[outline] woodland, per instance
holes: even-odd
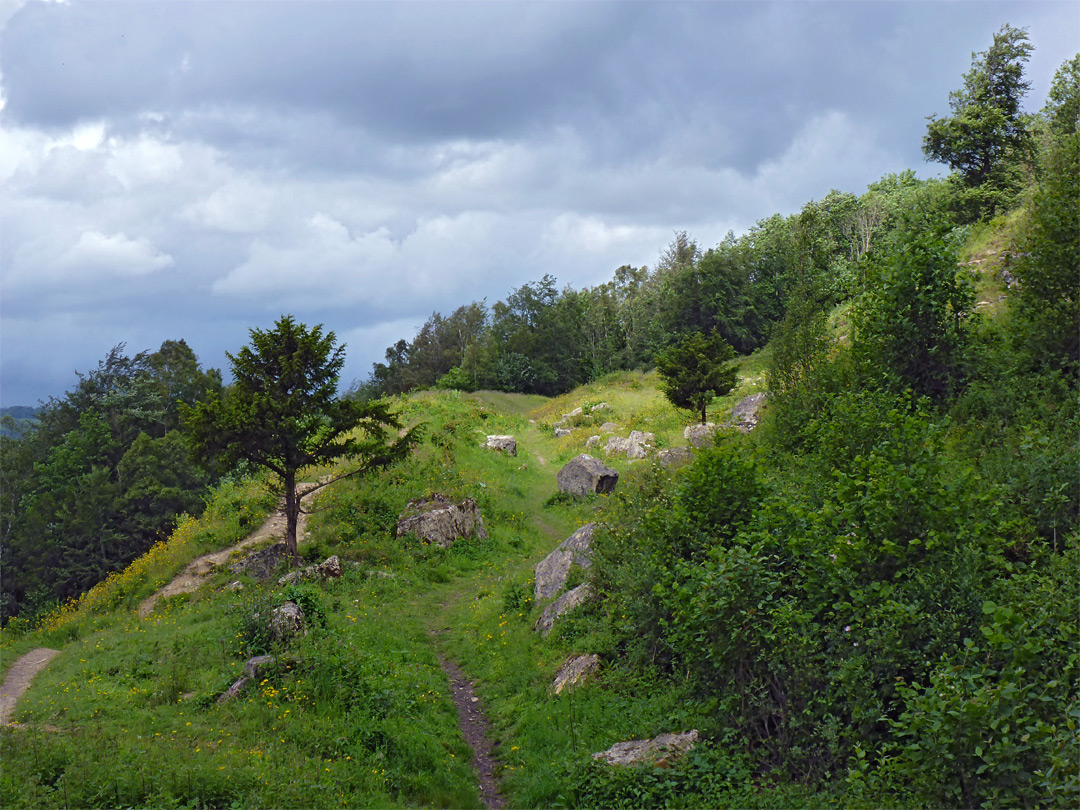
[[[491,305],[477,300],[431,318],[337,400],[335,363],[325,366],[309,411],[291,413],[254,396],[246,425],[303,424],[309,448],[349,434],[371,459],[387,426],[409,428],[393,452],[355,474],[341,454],[311,455],[290,470],[238,451],[259,441],[231,430],[215,408],[240,408],[244,365],[268,333],[252,329],[253,347],[233,355],[235,383],[202,366],[183,339],[131,356],[119,345],[63,397],[42,403],[33,422],[0,436],[0,665],[36,646],[62,650],[4,730],[0,801],[5,807],[479,807],[480,797],[438,658],[451,655],[474,683],[489,716],[502,795],[514,807],[1075,807],[1080,800],[1080,203],[1080,54],[1059,67],[1043,109],[1026,113],[1028,34],[1004,25],[949,98],[949,115],[929,117],[922,150],[949,173],[937,179],[890,173],[859,194],[833,190],[790,216],[775,214],[707,249],[679,231],[652,267],[620,266],[606,284],[575,291],[547,275]],[[309,538],[291,550],[310,563],[335,553],[352,567],[337,583],[287,588],[315,621],[292,647],[271,641],[258,622],[285,592],[243,578],[236,593],[224,571],[199,593],[170,600],[146,621],[131,611],[197,555],[237,543],[297,484],[346,475],[319,493]],[[767,391],[765,415],[753,432],[723,431],[680,470],[621,459],[617,492],[583,499],[555,493],[554,474],[605,421],[655,433],[657,447],[679,447],[690,422],[720,421],[740,396]],[[532,566],[578,526],[597,524],[590,566],[571,571],[593,596],[540,640]],[[394,522],[410,500],[436,492],[477,500],[490,535],[443,549],[394,536]],[[590,755],[617,741],[695,728],[702,736],[689,756],[653,767],[611,768]],[[598,679],[560,696],[548,687],[559,660],[587,652],[603,661]],[[216,702],[250,655],[275,654],[278,667],[236,703]],[[481,448],[485,434],[516,434],[520,455],[506,460]],[[670,381],[700,362],[704,379],[677,400]],[[577,407],[567,438],[553,433],[557,418]]]

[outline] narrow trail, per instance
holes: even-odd
[[[257,530],[239,543],[231,547],[201,556],[190,563],[168,584],[142,601],[137,610],[139,618],[146,618],[151,614],[158,600],[197,590],[213,573],[215,569],[225,564],[234,552],[262,541],[276,537],[283,538],[286,530],[286,518],[284,512],[284,501],[277,508]],[[297,527],[297,542],[302,542],[306,530],[307,514],[301,510]],[[315,487],[311,483],[297,487],[302,500]]]
[[[61,651],[47,648],[36,648],[19,657],[9,670],[0,689],[0,725],[8,725],[11,721],[18,701],[28,689],[35,675],[46,667],[49,662]]]
[[[460,728],[465,739],[473,751],[472,765],[477,775],[482,802],[488,810],[497,810],[505,806],[505,799],[500,793],[495,772],[498,763],[492,754],[493,746],[490,733],[491,727],[481,701],[476,695],[472,683],[456,663],[436,650],[437,658],[450,684],[452,699],[458,711]],[[442,631],[429,630],[429,635],[436,638]]]

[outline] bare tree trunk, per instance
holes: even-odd
[[[296,487],[296,475],[294,470],[287,470],[284,482],[285,490],[286,532],[285,539],[286,553],[289,557],[293,565],[298,564],[297,537],[297,531],[300,508],[300,500]]]

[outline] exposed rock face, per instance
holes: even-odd
[[[443,548],[449,547],[457,540],[475,535],[483,540],[487,538],[486,530],[475,500],[471,498],[455,503],[440,495],[436,495],[431,498],[410,501],[406,510],[400,517],[396,529],[396,536],[400,537],[412,533],[425,542],[434,543]]]
[[[632,443],[628,439],[616,436],[612,436],[608,440],[604,448],[605,455],[609,455],[618,454],[618,455],[629,454],[632,447]]]
[[[253,552],[237,562],[230,565],[228,569],[234,573],[247,573],[256,579],[263,580],[270,579],[289,558],[284,543],[281,543]]]
[[[605,751],[593,754],[593,758],[616,766],[665,765],[692,749],[699,736],[696,729],[678,734],[672,733],[662,734],[651,740],[634,740],[618,743]]]
[[[742,432],[747,433],[754,429],[760,421],[762,409],[766,403],[767,397],[766,393],[757,393],[744,398],[737,403],[732,410],[728,420],[724,423],[724,427],[733,427]]]
[[[557,474],[557,483],[559,491],[582,496],[596,493],[605,494],[613,492],[618,481],[618,472],[604,464],[599,460],[587,454],[582,454],[569,461]]]
[[[304,621],[305,616],[303,611],[297,603],[291,601],[287,601],[272,611],[270,619],[270,630],[273,637],[278,640],[286,640],[305,632]]]
[[[712,422],[704,425],[698,424],[688,426],[684,431],[684,437],[690,444],[696,448],[711,447],[715,442],[715,426]]]
[[[488,435],[486,441],[486,447],[495,451],[516,457],[517,451],[516,440],[514,436],[508,435]]]
[[[565,587],[571,566],[575,564],[587,569],[591,564],[589,554],[591,540],[595,530],[595,523],[590,523],[583,526],[561,543],[542,561],[535,567],[535,598],[537,602],[551,598]]]
[[[657,455],[657,460],[661,466],[666,468],[674,466],[679,466],[690,462],[693,458],[693,452],[687,447],[677,447],[675,448],[666,448],[659,451]]]
[[[247,683],[258,678],[275,663],[275,657],[267,655],[252,657],[245,664],[245,674],[238,679],[228,690],[220,695],[217,702],[223,703],[237,696]]]
[[[613,436],[609,438],[605,448],[605,454],[610,455],[616,454],[623,455],[632,460],[646,458],[655,440],[655,436],[652,432],[632,431],[628,438]]]
[[[546,608],[536,624],[536,628],[544,638],[549,635],[556,619],[585,602],[591,595],[591,589],[589,583],[585,583],[567,592]]]
[[[552,684],[552,689],[555,694],[560,694],[566,688],[583,684],[599,667],[600,660],[597,654],[589,654],[568,659],[556,675]]]
[[[335,555],[317,565],[310,566],[290,572],[278,580],[278,585],[286,585],[296,582],[320,579],[340,578],[344,573],[340,559]]]

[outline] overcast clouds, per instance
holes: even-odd
[[[246,343],[250,326],[267,327],[283,312],[332,329],[350,346],[343,382],[365,377],[389,343],[412,336],[431,313],[486,298],[489,304],[548,272],[575,288],[602,283],[620,264],[652,264],[675,230],[687,229],[706,248],[775,212],[789,213],[834,188],[856,192],[886,173],[914,167],[922,177],[939,172],[919,152],[927,114],[944,114],[974,51],[986,49],[1002,23],[1028,27],[1034,45],[1028,110],[1040,108],[1054,70],[1080,48],[1080,7],[1076,2],[502,3],[218,2],[0,2],[0,404],[27,404],[62,392],[120,341],[134,352],[184,337],[206,365],[226,368],[224,353]]]

